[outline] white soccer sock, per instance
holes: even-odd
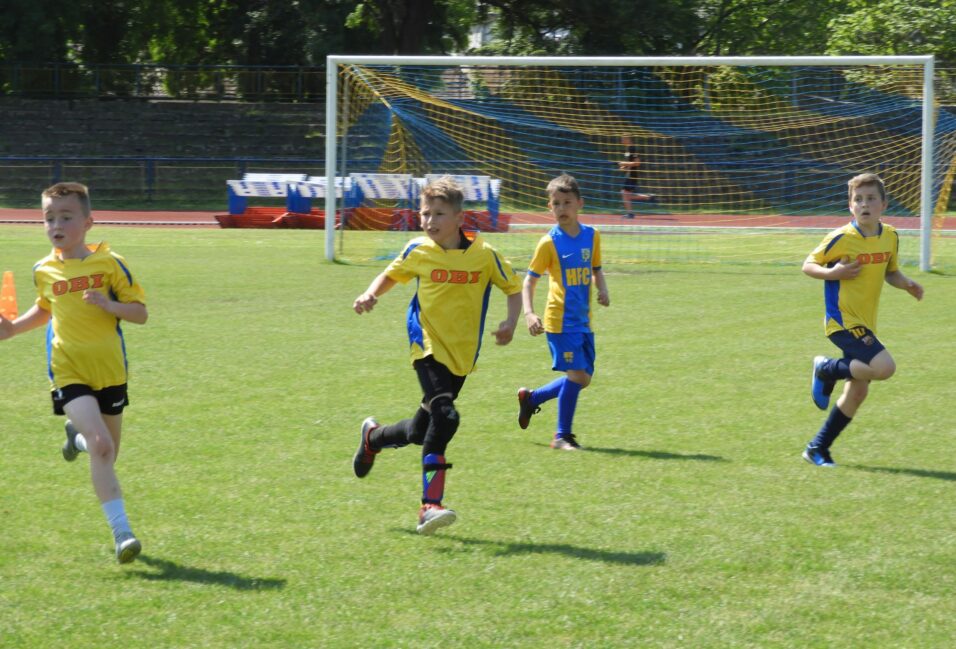
[[[84,436],[78,432],[74,438],[74,444],[77,449],[82,452],[88,452],[87,443]]]
[[[101,505],[115,538],[124,533],[132,533],[125,510],[123,498],[119,498],[106,502]]]

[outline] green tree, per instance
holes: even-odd
[[[853,0],[846,12],[829,22],[830,35],[827,50],[829,54],[860,55],[902,55],[935,54],[937,65],[944,67],[956,66],[956,0]]]

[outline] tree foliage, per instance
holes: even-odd
[[[495,38],[477,53],[581,55],[745,55],[882,54],[935,53],[943,65],[956,65],[956,0],[361,0],[73,0],[67,4],[53,0],[6,0],[0,16],[0,60],[24,62],[136,63],[276,65],[320,65],[329,53],[440,54],[466,51],[469,30],[475,25],[489,23]]]

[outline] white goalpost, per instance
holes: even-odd
[[[893,180],[901,187],[900,215],[918,217],[918,264],[923,272],[931,269],[934,214],[949,195],[939,170],[949,168],[956,157],[956,134],[944,152],[933,151],[937,138],[933,56],[659,57],[331,56],[327,57],[325,166],[326,186],[335,187],[352,170],[381,173],[387,185],[390,174],[419,179],[436,172],[495,179],[503,203],[512,211],[525,210],[544,174],[554,168],[574,168],[576,155],[587,163],[588,185],[597,189],[595,204],[614,216],[606,221],[617,232],[640,231],[614,213],[620,192],[611,157],[625,136],[639,138],[652,163],[642,177],[664,197],[659,214],[702,213],[711,208],[717,214],[793,214],[793,227],[806,227],[799,218],[838,206],[836,195],[845,194],[844,170],[865,171],[856,143],[890,132],[901,147],[882,164],[894,169],[908,167]],[[859,80],[787,78],[782,99],[748,78],[747,70],[797,68],[874,70],[876,65],[915,70],[902,89],[880,87],[878,74],[871,74],[873,102],[886,96],[911,102],[907,107],[893,106],[872,123],[864,101],[841,99],[840,91]],[[359,163],[341,137],[360,122],[366,131],[377,130],[380,150],[398,158]],[[336,214],[345,215],[348,198],[325,193],[325,258],[336,260]],[[801,186],[812,171],[815,196],[794,196],[782,208],[773,197],[785,183]],[[794,161],[771,180],[767,161],[786,149]],[[690,96],[709,83],[701,68],[721,76],[723,93]],[[761,102],[764,122],[756,123],[739,109],[746,101]],[[715,147],[710,147],[707,129],[713,129],[713,140],[740,160],[724,166]],[[415,207],[392,192],[388,208],[395,214]],[[815,121],[802,132],[786,121],[812,114]],[[902,124],[904,114],[919,112],[915,102],[921,102],[921,124]],[[596,71],[589,78],[561,76],[570,69]],[[498,195],[485,214],[496,225]],[[834,138],[832,145],[814,140],[820,133]],[[562,136],[542,134],[549,128],[563,128]],[[692,186],[697,178],[701,186],[714,185],[707,193]],[[535,130],[535,140],[523,140],[524,130]],[[835,86],[832,96],[815,90]],[[407,222],[394,216],[393,230]],[[838,119],[847,133],[835,135]],[[344,80],[362,92],[344,90]],[[852,103],[856,114],[839,112]],[[371,105],[381,106],[381,114],[368,111]],[[685,112],[668,114],[678,103]],[[747,167],[747,180],[742,175],[735,167]],[[784,139],[778,151],[772,139]],[[562,137],[578,146],[563,145]]]

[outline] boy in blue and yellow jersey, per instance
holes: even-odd
[[[144,324],[148,317],[142,288],[134,279],[124,259],[111,251],[106,242],[88,246],[84,240],[93,223],[88,189],[80,183],[57,183],[41,193],[46,234],[55,249],[34,266],[33,276],[38,295],[33,307],[12,322],[0,316],[0,340],[47,324],[47,358],[54,414],[67,416],[66,439],[62,452],[65,460],[74,461],[80,451],[89,451],[92,483],[114,535],[114,547],[119,563],[129,563],[139,554],[142,547],[131,531],[114,466],[120,446],[123,409],[128,404],[126,355],[120,321]]]
[[[852,222],[829,233],[804,262],[802,271],[813,278],[824,280],[825,314],[825,334],[844,353],[842,358],[814,357],[810,396],[821,411],[827,408],[836,380],[845,380],[844,390],[819,432],[802,453],[805,460],[817,466],[835,467],[829,450],[835,439],[848,425],[867,396],[870,380],[886,380],[894,374],[896,367],[892,356],[876,336],[878,308],[883,282],[906,291],[918,300],[923,298],[923,287],[900,272],[898,259],[899,239],[896,229],[880,220],[887,205],[885,186],[876,174],[860,174],[849,181],[849,208],[854,218]]]
[[[523,285],[523,306],[528,330],[534,337],[545,332],[552,357],[552,369],[566,374],[536,390],[518,389],[519,427],[526,429],[533,414],[539,411],[541,403],[558,398],[558,418],[557,431],[551,443],[552,449],[575,450],[582,448],[571,430],[579,392],[589,385],[594,369],[595,353],[594,336],[590,326],[592,282],[597,289],[597,302],[604,306],[610,306],[609,294],[601,265],[600,232],[578,221],[578,213],[584,206],[577,181],[566,173],[551,181],[547,187],[549,208],[557,223],[538,243]],[[545,271],[549,274],[549,293],[543,321],[535,312],[533,302],[536,283]]]
[[[352,304],[358,314],[372,310],[378,298],[399,282],[417,281],[417,288],[408,309],[407,326],[412,364],[425,395],[414,416],[391,425],[382,425],[370,417],[363,421],[360,432],[360,444],[353,460],[354,473],[360,478],[368,474],[380,449],[402,447],[412,443],[422,445],[423,491],[417,529],[420,534],[429,534],[454,522],[456,513],[442,506],[446,470],[452,467],[445,460],[445,450],[460,424],[455,402],[466,378],[476,365],[492,284],[508,295],[508,316],[493,333],[499,346],[507,344],[512,340],[519,313],[521,285],[510,264],[478,235],[462,232],[462,190],[446,176],[426,186],[421,195],[421,224],[426,236],[411,239],[404,249]]]

